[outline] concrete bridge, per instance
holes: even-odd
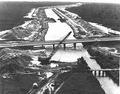
[[[56,40],[54,41],[43,41],[37,42],[23,41],[5,41],[0,43],[0,48],[10,47],[25,46],[36,46],[49,45],[53,45],[53,49],[55,46],[56,45],[60,42],[60,40]],[[66,48],[66,44],[73,44],[74,48],[76,48],[76,44],[79,43],[90,43],[94,42],[92,43],[96,42],[100,42],[115,41],[120,41],[120,37],[101,37],[97,38],[93,38],[79,39],[67,40],[62,43],[64,46],[64,48]]]
[[[90,70],[95,77],[107,77],[106,72],[111,71],[119,71],[119,69],[90,69]]]
[[[56,45],[60,42],[60,40],[56,40],[54,41],[43,41],[37,42],[23,41],[5,41],[0,43],[0,48],[10,47],[25,46],[36,46],[49,45],[53,45],[53,49],[55,46]],[[76,48],[76,44],[79,43],[89,43],[100,42],[115,41],[120,41],[120,37],[100,37],[98,38],[93,38],[79,39],[67,40],[62,43],[64,46],[64,48],[66,48],[66,44],[73,44],[74,48]]]

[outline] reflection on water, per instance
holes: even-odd
[[[120,87],[119,87],[112,81],[113,80],[107,77],[103,77],[105,78],[97,78],[99,81],[103,89],[105,90],[106,94],[120,94]]]

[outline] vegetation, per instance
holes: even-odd
[[[93,57],[101,67],[101,68],[106,69],[119,69],[119,56],[115,54],[112,53],[112,54],[108,51],[104,49],[101,48],[103,47],[100,47],[90,46],[88,49],[89,54],[92,56],[93,56]],[[113,79],[114,82],[118,85],[119,85],[119,70],[114,70],[112,71],[107,71],[106,73],[109,77]]]
[[[99,28],[98,27],[91,24],[89,22],[82,19],[80,19],[82,18],[78,16],[80,15],[77,15],[66,10],[58,9],[58,10],[71,19],[74,23],[73,23],[70,21],[69,20],[65,22],[73,29],[73,30],[75,38],[80,39],[80,38],[84,38],[88,37],[86,38],[91,37],[104,37],[108,36],[107,37],[119,35],[118,36],[120,35],[115,33],[117,32],[111,33],[111,31],[108,32],[110,33],[107,33],[103,30]]]
[[[85,3],[87,4],[83,4],[82,6],[77,7],[73,7],[66,9],[69,11],[77,14],[83,19],[90,22],[101,24],[104,26],[111,28],[114,30],[116,30],[120,31],[120,22],[119,24],[120,20],[120,15],[119,17],[120,13],[120,10],[119,12],[120,8],[120,5],[118,4],[106,4],[100,3],[102,4],[98,3],[100,4],[94,3]]]

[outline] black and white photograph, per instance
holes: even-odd
[[[0,94],[120,94],[120,87],[119,83],[120,79],[120,43],[120,0],[0,0]]]

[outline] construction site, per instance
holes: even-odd
[[[119,82],[119,75],[120,67],[119,69],[120,51],[120,32],[116,30],[109,29],[106,27],[90,22],[86,21],[79,16],[67,10],[70,7],[77,7],[82,6],[82,3],[74,3],[76,4],[64,5],[53,6],[41,7],[33,8],[27,15],[23,17],[24,23],[20,23],[16,26],[8,30],[1,31],[0,34],[0,94],[116,94],[120,91]]]

